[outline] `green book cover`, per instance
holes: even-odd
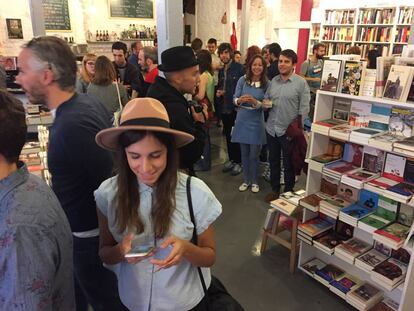
[[[377,229],[381,228],[388,224],[396,219],[396,213],[387,209],[380,207],[378,207],[377,211],[374,213],[367,216],[360,220],[362,222],[368,225]]]

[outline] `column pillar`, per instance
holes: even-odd
[[[30,13],[31,17],[33,33],[33,36],[42,36],[46,35],[44,18],[43,11],[42,1],[34,0],[29,0]]]
[[[241,35],[239,49],[244,54],[248,47],[249,38],[250,20],[249,18],[250,14],[251,0],[243,0],[242,3],[242,7],[241,28]]]
[[[296,73],[300,73],[300,64],[301,64],[307,59],[307,55],[309,36],[310,31],[308,27],[307,29],[299,29],[298,43],[297,48],[298,63],[295,69]],[[311,19],[311,15],[313,0],[302,0],[301,10],[300,17],[300,21],[310,21]]]
[[[158,47],[159,59],[161,59],[160,56],[161,52],[171,47],[184,45],[183,44],[184,25],[183,20],[183,0],[156,0],[157,24],[157,31]]]

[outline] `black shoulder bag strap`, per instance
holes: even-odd
[[[196,224],[194,214],[192,202],[191,191],[191,176],[188,176],[186,183],[187,198],[191,220],[194,226],[193,235],[191,241],[194,245],[198,245],[198,240],[196,228]],[[204,278],[200,267],[197,267],[198,272],[199,276],[205,295],[207,295],[207,290]]]

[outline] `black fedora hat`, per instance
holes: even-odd
[[[195,66],[199,64],[198,60],[197,60],[193,51],[190,47],[186,46],[176,46],[166,50],[161,53],[161,61],[162,63],[158,65],[158,69],[164,72],[168,72],[179,71],[191,67]]]

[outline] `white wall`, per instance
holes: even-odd
[[[223,15],[227,10],[226,5],[226,1],[220,0],[197,0],[196,3],[196,31],[194,37],[200,38],[205,44],[209,38],[216,38],[220,42],[226,41],[229,42],[230,35],[225,33],[227,33],[227,25],[221,24],[221,19]],[[229,13],[227,11],[227,22],[230,23]]]
[[[2,0],[0,2],[0,55],[11,56],[17,56],[23,43],[32,38],[33,36],[32,26],[29,7],[28,0],[14,0],[12,4],[8,1]],[[22,22],[23,34],[24,39],[8,39],[7,31],[6,18],[14,18],[21,19]]]

